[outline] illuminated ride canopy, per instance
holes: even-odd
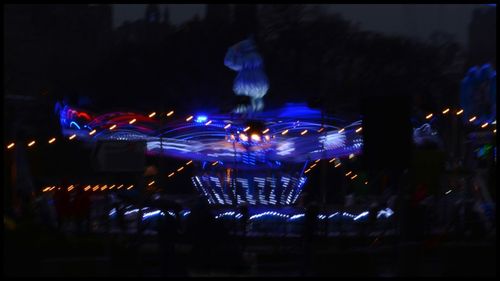
[[[201,194],[205,195],[211,204],[237,204],[245,202],[253,204],[289,205],[296,201],[307,179],[304,175],[304,171],[309,162],[319,159],[341,158],[359,154],[362,148],[362,137],[358,129],[362,126],[360,121],[350,123],[328,116],[321,118],[321,113],[302,104],[289,104],[281,109],[255,113],[249,121],[239,114],[197,115],[179,118],[162,116],[155,117],[129,112],[116,112],[98,115],[67,106],[58,106],[62,131],[65,136],[76,135],[78,139],[90,142],[102,140],[146,141],[146,153],[150,155],[159,155],[200,162],[199,171],[192,179],[193,184]]]

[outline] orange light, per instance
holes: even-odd
[[[331,158],[333,159],[329,160],[329,163],[331,163],[335,161],[337,159],[335,158]]]
[[[122,183],[121,185],[117,187],[117,189],[121,189],[124,185]]]
[[[114,188],[116,186],[114,185],[113,185],[109,187],[110,190]]]
[[[252,134],[251,137],[252,140],[256,142],[257,142],[261,141],[261,137],[260,136],[256,134]]]
[[[67,190],[70,191],[74,189],[74,186],[72,185],[70,185]]]
[[[156,181],[151,181],[148,185],[148,186],[152,186],[155,182]]]
[[[343,128],[338,131],[339,134],[344,132],[346,130]]]
[[[51,139],[47,142],[50,144],[54,142],[55,142],[56,138],[55,137]]]
[[[191,160],[187,162],[186,165],[188,165],[192,163],[194,161]]]
[[[96,133],[96,130],[95,129],[90,132],[89,131],[89,135],[92,135]]]
[[[309,168],[311,169],[315,167],[317,164],[312,164]]]
[[[69,139],[71,140],[75,138],[76,138],[76,134],[74,134],[70,136]]]
[[[212,162],[212,166],[214,166],[218,164],[218,161],[217,161],[213,163]]]
[[[462,109],[460,109],[460,110],[456,112],[456,115],[458,115],[462,114],[464,110]]]
[[[175,173],[173,171],[172,173],[167,176],[170,177],[174,176]]]
[[[368,181],[365,181],[364,184],[367,185],[368,185]]]
[[[107,189],[108,188],[107,185],[103,185],[105,186],[101,187],[101,191],[103,191]]]
[[[248,137],[244,134],[242,132],[239,136],[239,138],[243,141],[248,141]]]
[[[349,172],[345,174],[345,176],[349,176],[352,172],[353,171],[349,171]]]
[[[351,180],[355,179],[358,175],[356,173],[355,175],[351,177]]]
[[[127,189],[128,190],[132,189],[134,185],[130,185]]]
[[[300,133],[301,135],[305,135],[308,131],[307,129],[305,130]]]
[[[155,116],[156,114],[156,112],[153,112],[148,115],[150,118],[151,118]]]
[[[474,116],[468,120],[470,121],[468,122],[472,122],[477,119],[476,116]]]
[[[324,129],[324,127],[321,127],[317,132],[319,133],[323,131]]]
[[[334,167],[336,168],[340,166],[341,164],[342,163],[337,163]]]
[[[231,127],[231,124],[228,124],[224,126],[224,129],[229,129],[227,128]]]
[[[289,130],[287,129],[284,131],[280,133],[283,135],[287,134]]]
[[[30,147],[34,145],[36,143],[34,139],[33,141],[31,141],[28,145],[28,147]]]
[[[42,192],[48,192],[50,189],[50,187],[47,187],[43,189]]]
[[[270,129],[269,128],[265,129],[263,132],[262,130],[262,134],[267,134],[265,133],[269,132]]]
[[[95,191],[97,191],[99,189],[99,185],[95,185],[97,186],[94,186],[92,190]]]
[[[450,110],[451,109],[447,108],[441,112],[444,114],[447,114]]]
[[[206,125],[206,126],[211,124],[212,122],[212,120],[210,120],[204,124]]]
[[[431,119],[433,115],[431,112],[430,114],[429,114],[424,118],[428,119]]]
[[[481,128],[483,128],[487,127],[489,123],[487,122],[485,123],[482,125],[481,124]]]
[[[89,185],[85,187],[84,190],[85,191],[87,191],[92,187]]]
[[[137,120],[135,118],[130,121],[129,120],[129,124],[132,124],[136,122]]]
[[[247,127],[242,131],[247,132],[250,128],[250,126]]]
[[[10,149],[14,147],[15,145],[15,143],[12,143],[8,145],[7,148],[8,149]]]
[[[177,172],[179,172],[183,170],[185,168],[183,166],[181,167],[178,169],[177,168]]]
[[[270,140],[270,136],[269,135],[265,135],[265,138],[268,142]]]
[[[309,173],[307,172],[311,171],[311,169],[307,169],[304,173]]]
[[[193,116],[189,116],[186,120],[187,122],[193,119]]]
[[[116,128],[118,126],[115,124],[113,125],[108,129],[112,130]]]
[[[322,159],[318,159],[314,162],[317,163]]]
[[[174,114],[174,111],[173,110],[167,113],[167,117],[168,117]]]
[[[355,130],[357,131],[354,132],[358,133],[362,131],[362,127],[361,127]]]

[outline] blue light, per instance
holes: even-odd
[[[75,121],[71,121],[70,123],[70,127],[71,129],[71,125],[75,125],[79,130],[80,128],[80,127]]]
[[[196,120],[195,118],[195,122],[199,123],[203,123],[207,121],[208,117],[207,119],[207,116],[201,115],[199,116],[197,116]]]

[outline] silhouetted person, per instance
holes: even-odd
[[[305,216],[303,235],[304,259],[303,267],[302,270],[302,274],[308,274],[311,272],[311,268],[313,255],[313,242],[314,238],[318,225],[318,220],[319,208],[316,202],[311,202],[306,209]]]
[[[74,214],[77,226],[78,232],[88,232],[90,229],[90,205],[91,203],[89,193],[84,191],[82,188],[77,188],[75,197],[74,206]]]
[[[56,190],[54,197],[54,202],[56,210],[57,216],[57,226],[59,230],[62,230],[62,227],[68,222],[69,216],[69,204],[70,199],[69,194],[64,188],[65,187],[61,187]]]

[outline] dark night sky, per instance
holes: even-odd
[[[472,17],[473,10],[477,8],[487,9],[492,8],[487,6],[478,4],[418,4],[416,5],[404,4],[324,4],[321,7],[332,13],[339,13],[345,18],[359,23],[361,28],[393,34],[403,35],[421,39],[425,39],[435,30],[445,31],[454,35],[460,44],[465,44],[467,41],[467,27]],[[163,13],[163,7],[169,5],[171,22],[178,25],[188,20],[196,14],[203,18],[205,4],[160,4]],[[118,26],[126,20],[136,20],[144,16],[146,4],[114,4],[114,27]]]

